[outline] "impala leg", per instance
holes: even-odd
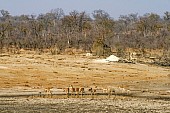
[[[68,88],[67,97],[68,99],[69,97],[69,90]]]
[[[81,98],[83,98],[83,90],[81,93]]]

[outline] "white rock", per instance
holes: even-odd
[[[118,60],[121,59],[113,55],[110,55],[110,56],[106,58],[106,61],[112,62],[116,61],[120,61]]]

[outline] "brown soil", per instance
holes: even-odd
[[[20,55],[1,55],[0,60],[0,88],[24,87],[36,88],[37,87],[50,87],[59,88],[66,87],[71,84],[74,86],[79,86],[88,87],[96,85],[100,87],[107,86],[118,86],[134,90],[145,90],[143,89],[152,90],[168,90],[170,85],[170,79],[168,75],[170,74],[170,68],[167,68],[150,65],[142,64],[135,64],[115,63],[117,62],[111,63],[93,63],[95,57],[86,57],[82,55],[49,55],[47,54],[43,55],[25,54]]]
[[[160,67],[152,65],[142,64],[137,63],[137,64],[120,63],[116,62],[104,63],[94,63],[94,60],[98,58],[93,56],[87,57],[84,55],[53,55],[45,54],[41,55],[33,54],[24,54],[14,55],[0,54],[0,91],[1,89],[0,95],[6,95],[10,92],[18,93],[20,91],[31,92],[31,91],[35,92],[42,89],[50,87],[52,90],[64,88],[70,85],[77,87],[83,87],[87,88],[96,86],[100,88],[109,86],[120,87],[130,90],[133,94],[133,96],[140,97],[152,97],[165,99],[165,98],[169,100],[170,96],[170,67]]]

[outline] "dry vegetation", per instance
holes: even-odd
[[[8,11],[0,10],[0,97],[0,111],[7,112],[66,112],[139,112],[170,112],[169,104],[170,96],[170,26],[170,12],[165,12],[162,18],[158,14],[150,13],[140,16],[137,14],[121,15],[119,19],[115,20],[106,12],[102,10],[95,10],[91,17],[85,12],[72,11],[66,16],[63,10],[58,8],[46,14],[34,15],[28,15],[12,16]],[[112,54],[120,57],[120,62],[96,63],[95,60]],[[83,93],[83,97],[75,96],[74,93]],[[65,95],[70,90],[72,94]],[[86,52],[90,52],[88,56],[85,55]]]
[[[82,54],[76,55],[55,55],[45,54],[39,55],[34,52],[30,51],[18,55],[6,54],[1,54],[0,59],[0,91],[1,100],[0,109],[5,109],[9,107],[14,106],[6,111],[12,111],[15,109],[22,113],[27,105],[31,105],[35,106],[26,108],[34,111],[38,111],[42,108],[49,112],[53,112],[58,111],[62,112],[64,106],[66,108],[64,112],[76,112],[80,112],[72,108],[76,106],[82,107],[81,112],[102,112],[115,110],[117,111],[137,112],[153,110],[161,112],[164,109],[170,109],[167,105],[169,103],[170,95],[170,90],[169,88],[170,84],[169,77],[170,71],[169,67],[163,67],[152,65],[143,64],[135,63],[137,64],[112,62],[108,63],[95,63],[94,60],[99,58],[92,56],[86,56]],[[70,99],[62,99],[68,97],[65,95],[56,95],[61,93],[64,94],[61,88],[66,88],[70,85],[72,85],[75,87],[84,87],[85,89],[97,86],[99,91],[96,92],[102,94],[101,89],[108,87],[123,88],[131,92],[128,94],[121,91],[117,91],[116,94],[118,96],[112,96],[109,98],[105,95],[94,95],[93,99],[90,102],[91,96],[85,96],[81,99],[74,96],[70,97]],[[52,99],[45,98],[37,98],[39,93],[40,92],[45,93],[42,91],[46,88],[50,88],[53,94]],[[21,94],[24,98],[19,98],[19,100],[15,98],[2,98],[3,97],[12,97],[21,96]],[[18,103],[19,105],[13,106],[14,103]],[[133,105],[132,106],[128,106],[127,102]],[[6,103],[6,99],[10,99]],[[85,94],[89,93],[86,90]],[[120,103],[116,106],[115,103]],[[26,101],[23,104],[22,101]],[[27,101],[24,99],[28,99]],[[151,103],[155,102],[155,104]],[[64,103],[64,105],[60,104]],[[146,105],[150,105],[149,107]]]

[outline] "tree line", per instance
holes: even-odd
[[[4,10],[0,10],[0,52],[3,52],[4,47],[6,51],[10,51],[11,48],[15,48],[16,50],[25,49],[43,51],[45,48],[50,50],[56,48],[61,52],[68,48],[72,48],[81,49],[85,51],[92,51],[95,46],[101,45],[104,47],[110,47],[112,50],[121,51],[131,48],[134,49],[139,49],[144,52],[146,49],[151,50],[160,49],[165,52],[170,51],[170,12],[165,12],[163,16],[153,13],[148,13],[141,16],[136,13],[126,15],[122,15],[116,20],[111,17],[108,13],[103,10],[96,10],[90,15],[85,12],[73,11],[66,15],[61,8],[57,8],[52,10],[48,13],[36,15],[26,15],[12,16],[8,11]]]

